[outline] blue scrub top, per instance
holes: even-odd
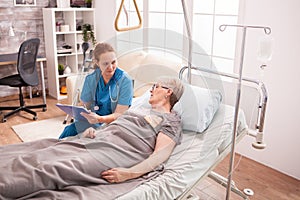
[[[130,106],[132,102],[133,90],[132,81],[128,74],[121,69],[117,68],[114,74],[110,80],[105,86],[104,80],[101,74],[101,70],[98,68],[96,68],[93,73],[86,76],[81,94],[81,100],[87,103],[91,103],[91,110],[102,116],[105,115],[111,114],[115,111],[117,104]],[[94,110],[95,106],[99,108],[98,110]]]

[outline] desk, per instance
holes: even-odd
[[[5,65],[13,64],[17,64],[18,54],[19,53],[12,53],[8,54],[0,54],[0,66]],[[44,71],[43,62],[46,61],[46,58],[40,57],[38,55],[37,62],[39,62],[40,68],[41,79],[42,83],[42,88],[43,102],[46,106],[46,97],[45,86],[44,75]]]

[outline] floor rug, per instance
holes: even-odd
[[[24,143],[25,142],[41,139],[46,138],[58,138],[61,133],[66,125],[67,124],[63,124],[63,123],[65,116],[62,116],[58,117],[44,120],[31,122],[29,123],[12,126],[12,128]]]

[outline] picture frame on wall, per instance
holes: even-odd
[[[36,6],[36,0],[14,0],[14,6]]]

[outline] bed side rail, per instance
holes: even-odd
[[[256,122],[255,129],[253,129],[249,128],[248,133],[250,135],[256,138],[256,141],[252,143],[252,147],[259,149],[263,149],[267,146],[266,145],[263,141],[263,134],[265,115],[268,97],[267,90],[264,83],[256,79],[249,78],[245,77],[242,77],[242,84],[247,83],[254,84],[259,93],[259,97],[257,109],[257,117]],[[217,75],[223,77],[231,78],[233,80],[238,80],[238,77],[239,78],[237,74],[231,74],[223,72],[220,72],[215,70],[202,67],[199,67],[191,66],[191,70],[193,70],[203,72],[210,74]],[[186,66],[185,66],[180,69],[179,76],[180,79],[183,79],[183,75],[185,71],[190,67]]]

